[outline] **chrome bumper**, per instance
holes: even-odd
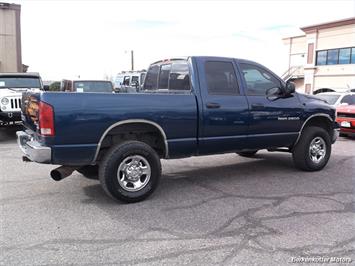
[[[17,142],[20,148],[24,154],[27,158],[34,162],[43,163],[50,163],[51,161],[51,148],[43,146],[37,141],[33,139],[33,137],[29,134],[23,131],[18,131],[16,132],[17,138]]]

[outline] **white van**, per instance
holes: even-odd
[[[141,71],[133,72],[135,71],[131,71],[127,72],[124,72],[117,74],[114,83],[115,90],[118,92],[138,92],[141,88],[143,84],[146,73],[146,71]]]

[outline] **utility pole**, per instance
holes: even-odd
[[[134,52],[135,51],[131,50],[131,70],[134,71]]]

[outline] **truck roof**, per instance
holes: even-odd
[[[215,60],[232,60],[230,59],[236,60],[242,63],[250,63],[257,64],[261,65],[259,63],[249,60],[237,58],[231,57],[212,56],[187,56],[183,57],[169,58],[157,61],[151,64],[151,65],[163,63],[171,61],[186,60],[187,60],[190,58],[201,58]]]
[[[40,77],[39,73],[37,72],[27,72],[23,73],[19,72],[2,72],[1,74],[0,72],[0,76],[12,76],[17,77],[21,76],[26,77]]]

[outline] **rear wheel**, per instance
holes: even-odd
[[[322,128],[314,126],[311,126],[304,129],[301,136],[299,141],[296,145],[293,151],[293,160],[296,167],[302,170],[307,171],[317,171],[323,169],[327,163],[330,157],[331,151],[331,142],[330,137],[326,130]]]
[[[113,198],[116,199],[127,202],[138,202],[148,197],[156,188],[160,180],[161,172],[161,168],[160,159],[156,152],[148,145],[142,142],[136,141],[128,141],[111,148],[105,155],[100,165],[99,172],[99,179],[102,186],[106,193]]]
[[[243,157],[251,157],[255,156],[255,154],[259,151],[257,150],[252,150],[254,151],[249,151],[237,152],[237,154]]]

